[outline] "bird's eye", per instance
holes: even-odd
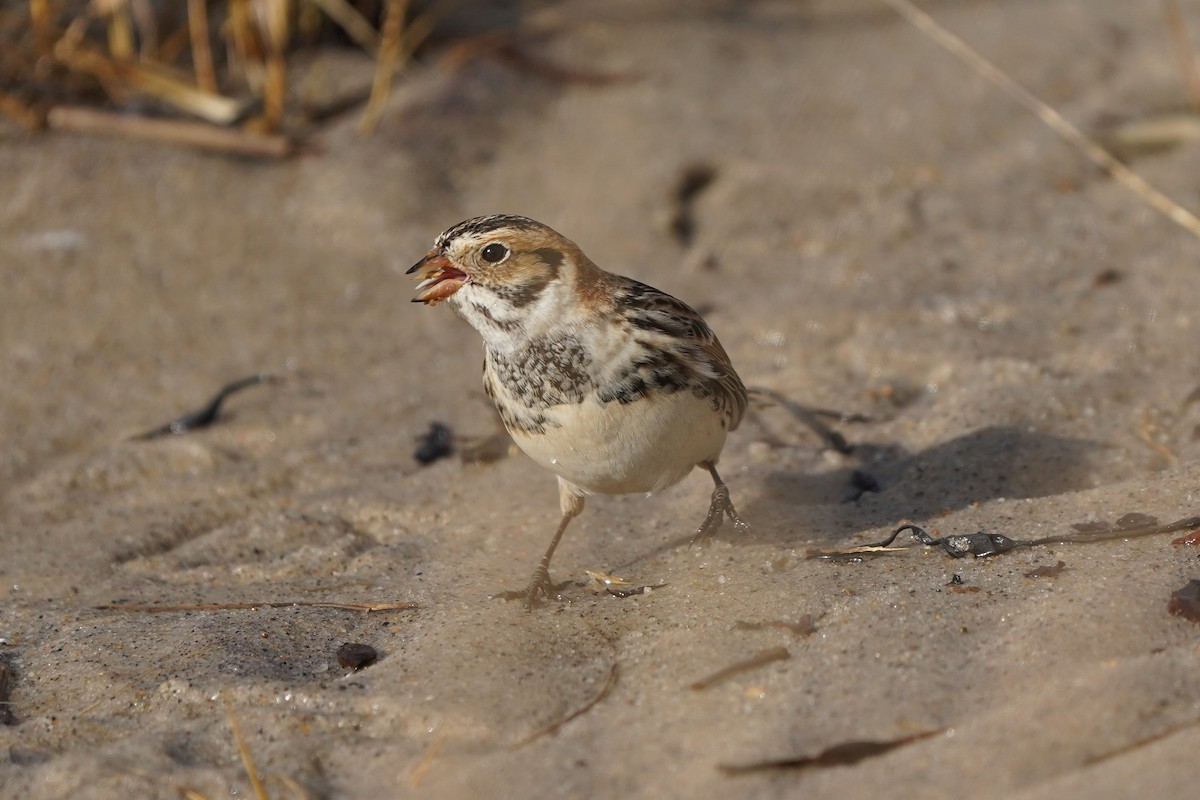
[[[511,251],[504,245],[499,243],[492,243],[483,248],[481,255],[484,261],[492,264],[496,264],[500,263],[506,259]]]

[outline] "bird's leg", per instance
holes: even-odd
[[[731,501],[728,487],[721,478],[716,469],[715,462],[707,461],[698,465],[708,470],[713,478],[715,485],[709,510],[705,519],[692,539],[692,543],[703,542],[720,528],[724,515],[728,515],[738,531],[750,531],[750,526],[741,519]]]
[[[548,599],[552,596],[554,589],[549,573],[549,567],[553,554],[573,516],[564,515],[554,536],[547,550],[535,570],[528,586],[515,594],[524,599],[523,605],[528,610],[533,608],[540,599],[544,598]]]
[[[522,599],[525,608],[530,611],[541,598],[551,598],[554,592],[554,586],[550,580],[549,567],[553,555],[571,520],[582,512],[584,505],[584,498],[574,486],[560,479],[560,504],[562,511],[562,518],[555,534],[533,574],[531,581],[525,589],[519,591],[505,592],[500,595],[506,599]]]

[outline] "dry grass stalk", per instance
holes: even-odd
[[[1144,737],[1112,750],[1086,759],[1082,764],[1089,766],[1102,763],[1127,754],[1174,736],[1180,732],[1200,726],[1200,718],[1167,728],[1157,733]]]
[[[1200,76],[1184,22],[1178,0],[1161,0],[1168,30],[1171,36],[1173,47],[1179,61],[1184,84],[1192,105],[1196,111],[1200,111]]]
[[[138,34],[140,58],[152,60],[158,59],[158,28],[154,10],[149,0],[130,0],[130,9]]]
[[[1034,113],[1043,123],[1111,176],[1136,194],[1146,203],[1200,239],[1200,218],[1174,201],[1126,166],[1105,149],[1091,140],[1053,108],[1039,99],[975,50],[963,40],[944,28],[929,15],[919,9],[908,0],[881,0],[911,24],[968,65],[979,75],[1002,90],[1018,103]]]
[[[766,649],[747,659],[734,663],[692,683],[690,688],[695,691],[701,691],[726,680],[734,675],[772,663],[776,661],[789,659],[791,655],[787,648],[782,646]]]
[[[286,102],[286,55],[290,37],[289,20],[291,0],[261,0],[264,20],[264,30],[267,47],[267,55],[265,61],[265,82],[263,94],[264,106],[263,120],[266,130],[271,131],[277,130],[282,121]]]
[[[217,93],[217,84],[208,33],[209,29],[207,10],[207,0],[188,0],[188,30],[190,38],[192,61],[197,86],[200,90],[211,93]]]
[[[359,126],[360,132],[368,136],[377,126],[390,94],[390,88],[393,77],[406,56],[403,46],[404,32],[404,21],[408,4],[408,0],[388,0],[383,21],[381,42],[377,59],[377,65],[370,96]]]
[[[156,119],[103,111],[82,107],[56,106],[47,113],[47,123],[50,128],[65,131],[116,136],[172,144],[180,144],[217,152],[247,156],[281,158],[292,153],[292,144],[286,137],[218,127],[202,123],[178,120]]]
[[[1194,112],[1166,114],[1131,120],[1116,127],[1105,136],[1105,142],[1116,154],[1129,155],[1155,151],[1190,142],[1200,142],[1200,115]]]
[[[13,725],[13,717],[10,698],[15,684],[15,678],[7,662],[0,658],[0,725]]]
[[[598,692],[582,706],[569,713],[560,719],[533,733],[510,746],[510,750],[519,749],[541,737],[555,732],[570,722],[588,712],[603,700],[608,694],[616,682],[618,673],[618,662],[613,661],[606,676],[605,680]]]
[[[116,62],[113,66],[117,75],[121,77],[126,85],[132,89],[160,100],[177,109],[219,125],[229,125],[236,121],[241,114],[243,105],[240,101],[193,87],[183,77],[172,74],[160,65]]]
[[[45,127],[45,115],[39,112],[12,95],[0,91],[0,114],[6,115],[15,120],[30,131],[38,130]]]
[[[83,42],[83,32],[86,25],[77,17],[53,46],[53,55],[58,62],[73,72],[90,76],[98,82],[104,92],[115,102],[123,102],[127,97],[126,88],[113,62],[93,47]]]
[[[300,606],[362,611],[367,613],[379,611],[409,610],[418,608],[418,603],[411,601],[388,603],[362,604],[324,601],[272,601],[274,602],[183,605],[111,604],[94,606],[99,610],[158,613],[173,612],[236,610],[253,610],[264,607],[281,608]]]
[[[446,735],[443,733],[438,735],[428,747],[410,774],[408,783],[410,789],[416,790],[430,769],[437,754],[445,740]]]
[[[433,34],[437,21],[436,6],[429,10],[412,18],[408,23],[405,34],[406,46],[409,54],[413,53]]]
[[[226,125],[235,121],[241,114],[242,105],[239,101],[193,87],[186,80],[163,65],[149,61],[115,60],[83,39],[87,21],[82,16],[73,21],[54,46],[53,53],[56,59],[71,70],[93,76],[113,100],[119,102],[125,99],[130,90],[137,91],[158,99],[177,109],[217,124]]]
[[[29,5],[31,25],[40,40],[44,42],[49,37],[51,30],[51,12],[49,6],[48,0],[30,0]]]
[[[264,81],[262,64],[266,58],[251,17],[251,0],[230,0],[226,31],[230,41],[228,49],[231,68],[240,71],[252,92],[260,95]]]
[[[1160,422],[1156,413],[1148,408],[1144,413],[1137,432],[1140,439],[1159,455],[1168,465],[1177,465],[1180,460],[1179,456],[1163,441],[1168,439],[1167,433]]]
[[[229,67],[250,95],[262,99],[262,117],[249,123],[250,134],[219,135],[200,126],[168,123],[136,117],[127,124],[111,114],[84,114],[81,107],[63,108],[52,125],[59,129],[113,133],[245,154],[277,156],[292,150],[284,139],[257,137],[256,133],[277,131],[283,125],[288,99],[288,55],[296,35],[318,35],[322,19],[330,19],[379,62],[363,122],[364,131],[374,129],[387,99],[393,76],[415,47],[431,33],[435,14],[426,11],[407,26],[408,0],[387,0],[383,32],[377,31],[351,0],[228,0],[220,6],[224,19],[210,18],[209,0],[187,0],[183,22],[162,29],[164,8],[154,0],[92,0],[69,5],[63,0],[27,0],[27,6],[16,6],[16,12],[0,8],[0,16],[16,20],[18,39],[5,55],[5,71],[30,84],[0,94],[0,111],[32,131],[46,126],[46,112],[35,99],[48,93],[84,102],[99,90],[117,105],[126,104],[136,94],[147,96],[173,109],[225,127],[241,119],[249,99],[236,99],[220,89],[212,31],[219,26]],[[170,65],[181,60],[191,69],[178,73]],[[52,67],[51,77],[46,79],[45,65]]]
[[[262,781],[259,777],[257,768],[248,747],[242,734],[241,727],[230,700],[225,696],[225,702],[228,720],[245,770],[248,776],[256,798],[260,800],[270,800]]]
[[[379,35],[362,14],[345,0],[308,0],[346,32],[349,37],[365,51],[373,57],[377,55],[379,50]]]
[[[31,20],[35,26],[41,26],[46,24],[49,20],[49,10],[47,0],[29,0],[29,7]]]
[[[158,59],[161,63],[172,64],[182,60],[184,51],[189,50],[191,43],[190,25],[186,25],[172,31],[168,31],[158,46]],[[193,62],[192,72],[194,76],[196,67]]]
[[[286,775],[273,775],[271,780],[280,784],[286,788],[292,797],[298,800],[311,800],[312,794],[303,787],[294,779]]]
[[[135,55],[134,44],[133,26],[128,4],[125,0],[107,0],[107,2],[93,3],[97,8],[108,17],[107,27],[109,51],[114,58],[121,60],[131,60]]]

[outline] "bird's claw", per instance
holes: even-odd
[[[522,600],[522,604],[526,610],[531,610],[543,599],[552,599],[556,594],[556,588],[550,579],[548,568],[545,564],[540,564],[534,572],[531,580],[528,586],[520,590],[510,590],[499,593],[495,596],[508,601],[517,600]]]
[[[736,530],[742,533],[747,534],[751,532],[751,527],[741,519],[732,503],[727,485],[720,483],[714,488],[711,504],[705,519],[690,542],[690,546],[703,545],[721,526],[724,516],[728,516],[734,524]]]

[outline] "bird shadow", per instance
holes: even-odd
[[[998,426],[979,429],[914,453],[895,443],[857,442],[845,465],[822,473],[793,468],[779,469],[762,479],[753,497],[744,488],[732,485],[735,501],[739,494],[748,498],[738,509],[753,531],[739,531],[727,521],[712,537],[733,544],[793,543],[797,540],[833,544],[862,531],[909,521],[916,522],[939,518],[950,512],[999,498],[1018,499],[1050,496],[1094,487],[1097,473],[1096,459],[1111,446],[1092,441],[1057,436],[1012,426]],[[642,557],[692,543],[692,533],[687,532]]]
[[[1020,499],[1051,496],[1094,487],[1097,473],[1096,459],[1111,446],[1098,442],[1058,436],[1014,426],[985,427],[911,454],[895,443],[862,443],[854,446],[853,464],[819,475],[784,469],[768,476],[759,495],[752,500],[746,513],[771,517],[798,513],[805,530],[764,530],[759,535],[771,540],[786,540],[801,535],[809,539],[836,541],[856,532],[908,520],[917,522],[941,517],[947,513],[999,498]]]

